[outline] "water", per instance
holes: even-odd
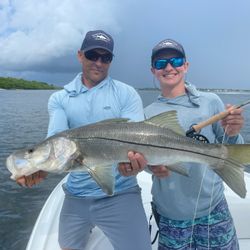
[[[15,150],[38,142],[44,139],[46,135],[48,122],[47,105],[48,98],[54,92],[51,90],[24,90],[8,91],[0,90],[0,101],[1,99],[0,112],[1,116],[0,121],[0,196],[0,249],[5,250],[24,250],[28,241],[31,232],[36,219],[46,199],[55,186],[63,176],[57,175],[50,175],[47,180],[31,189],[19,187],[15,182],[9,179],[10,174],[5,166],[5,160],[7,156]],[[245,100],[250,99],[250,94],[220,94],[221,97],[225,103],[237,104]],[[246,123],[242,133],[246,141],[250,143],[250,106],[244,112]],[[155,91],[139,91],[143,99],[144,105],[148,105],[155,99],[159,92]]]
[[[16,91],[0,91],[0,98],[1,102],[0,111],[1,115],[0,126],[0,191],[0,249],[5,250],[20,250],[25,249],[26,245],[34,223],[39,212],[48,195],[61,178],[60,176],[53,176],[40,185],[31,189],[21,188],[13,181],[9,180],[9,173],[5,166],[5,159],[14,150],[31,145],[45,138],[46,134],[48,121],[47,106],[48,98],[53,91],[31,91],[18,90]]]

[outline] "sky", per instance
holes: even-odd
[[[45,0],[41,1],[27,0],[0,0],[0,76],[7,77],[13,77],[41,81],[60,86],[65,85],[74,78],[77,73],[81,71],[81,67],[77,59],[77,52],[87,31],[101,29],[111,34],[115,41],[114,58],[110,70],[110,74],[113,78],[127,83],[137,88],[152,88],[159,85],[151,73],[150,59],[152,48],[160,41],[166,38],[171,38],[179,42],[183,45],[190,65],[186,80],[201,88],[250,89],[250,0],[244,0],[143,0]]]

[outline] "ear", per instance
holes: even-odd
[[[83,52],[79,50],[78,51],[77,56],[80,63],[82,63],[83,56]]]
[[[189,68],[189,62],[185,62],[184,67],[184,73],[187,73]]]
[[[152,66],[151,68],[151,71],[153,75],[155,74],[155,70]]]

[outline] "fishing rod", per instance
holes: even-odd
[[[186,132],[186,136],[201,141],[205,143],[209,143],[208,139],[203,135],[202,135],[198,133],[202,130],[201,129],[218,121],[223,119],[227,116],[229,115],[232,110],[238,109],[247,105],[250,104],[250,100],[248,100],[238,105],[235,105],[226,110],[215,115],[209,118],[209,119],[198,124],[192,125],[190,129]]]

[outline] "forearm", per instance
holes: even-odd
[[[48,137],[60,132],[68,129],[69,128],[68,121],[66,114],[60,103],[56,98],[52,96],[49,101],[48,106],[49,118],[49,122],[47,136]]]

